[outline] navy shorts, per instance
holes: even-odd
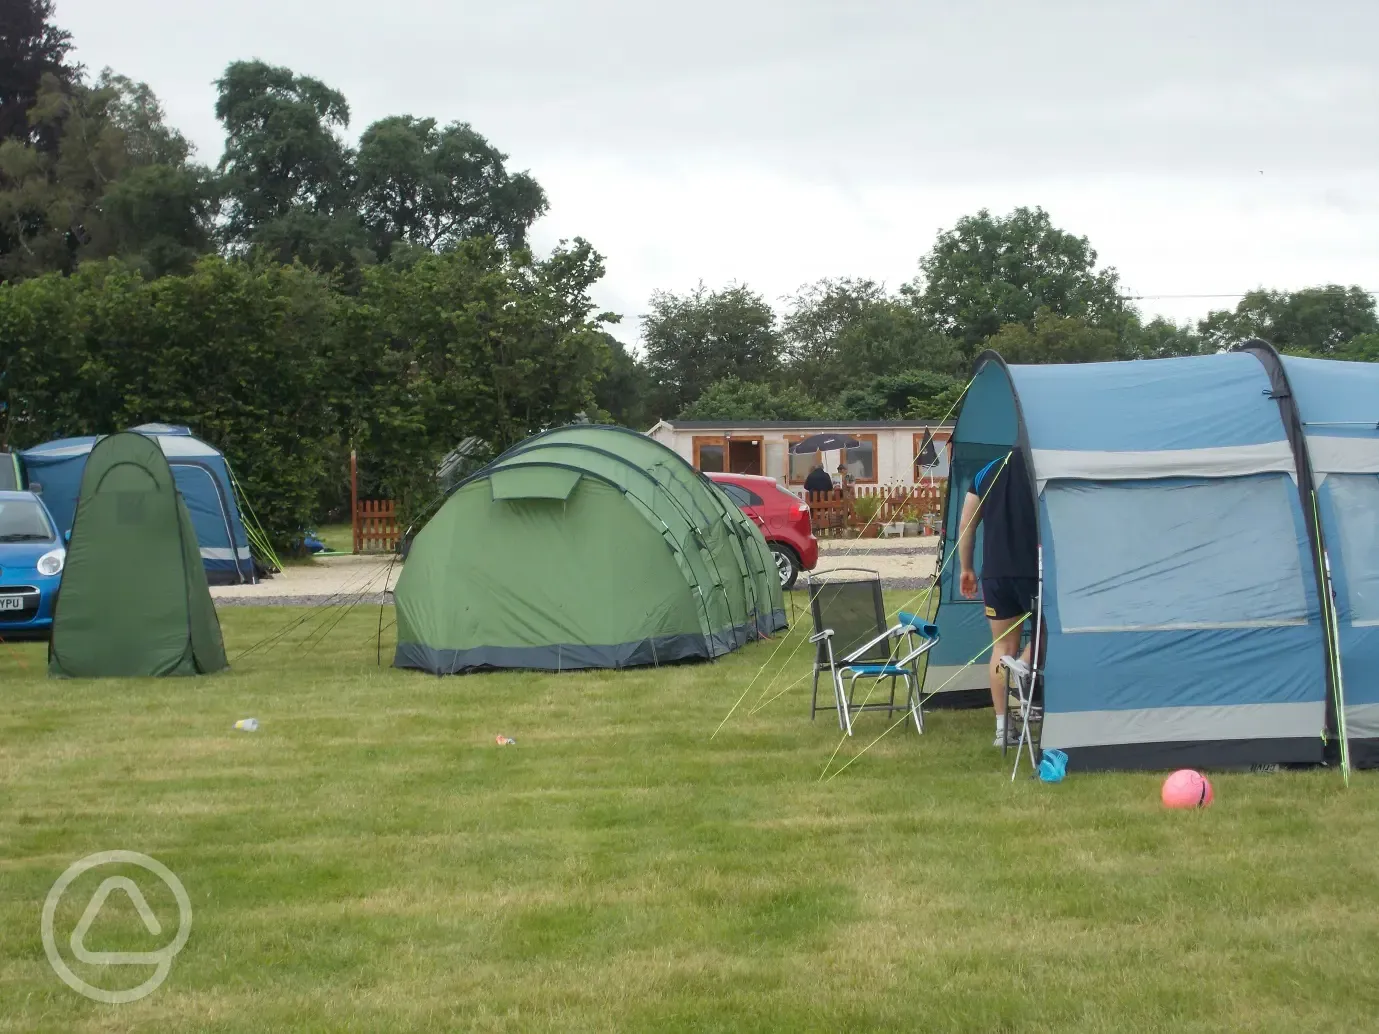
[[[981,589],[986,615],[989,619],[1010,620],[1034,613],[1038,591],[1038,579],[1028,577],[999,577],[981,579]]]

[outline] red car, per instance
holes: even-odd
[[[719,473],[706,473],[707,477],[729,496],[759,527],[774,556],[783,589],[787,590],[793,587],[801,570],[813,570],[818,560],[818,543],[812,532],[809,508],[802,500],[779,485],[772,477]]]

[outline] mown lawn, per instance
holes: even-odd
[[[710,735],[776,644],[756,646],[719,664],[625,673],[435,678],[373,666],[376,609],[358,610],[327,632],[322,613],[236,663],[232,673],[199,680],[56,682],[45,679],[41,644],[0,649],[0,1031],[1227,1031],[1373,1030],[1379,1003],[1379,782],[1363,774],[1346,790],[1335,772],[1217,775],[1215,806],[1203,812],[1165,812],[1155,775],[1075,775],[1057,787],[1007,779],[991,746],[990,713],[934,713],[924,739],[897,729],[835,780],[818,779],[839,738],[831,717],[809,723],[803,685],[750,715],[765,679],[715,739]],[[75,859],[109,848],[147,852],[180,876],[194,906],[193,932],[162,987],[136,1004],[102,1005],[81,998],[53,975],[40,938],[40,913],[51,884]],[[177,917],[172,898],[132,870],[166,929],[152,938],[122,895],[113,895],[86,942],[94,950],[151,950],[169,941]],[[231,657],[308,612],[235,608],[222,612]],[[59,943],[70,960],[67,937],[104,871],[74,882],[58,913]],[[72,968],[108,988],[139,984],[152,966],[107,971],[77,963]],[[882,717],[867,717],[840,761],[885,727]],[[772,693],[805,669],[802,649]],[[258,733],[234,733],[233,721],[256,716]]]

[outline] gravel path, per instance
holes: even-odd
[[[217,606],[317,606],[337,604],[375,605],[392,602],[392,593],[402,566],[386,556],[346,556],[317,558],[310,563],[289,565],[284,571],[255,585],[214,586],[210,589]],[[859,567],[877,571],[887,589],[910,590],[927,588],[933,574],[937,549],[937,538],[922,538],[875,540],[821,539],[818,570],[843,567]]]

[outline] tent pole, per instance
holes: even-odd
[[[356,554],[360,553],[361,549],[358,503],[357,454],[356,450],[352,448],[350,455],[350,483],[352,538],[352,551]]]
[[[1031,666],[1029,699],[1026,706],[1033,707],[1034,688],[1040,675],[1041,653],[1040,649],[1042,630],[1042,608],[1044,585],[1044,569],[1042,543],[1037,546],[1037,597],[1035,603],[1035,624],[1031,648]],[[1037,774],[1038,766],[1035,758],[1032,740],[1028,740],[1028,745],[1032,766]],[[1020,759],[1018,755],[1012,772],[1011,781],[1014,781],[1019,767]],[[1025,715],[1025,728],[1028,729],[1028,716]]]

